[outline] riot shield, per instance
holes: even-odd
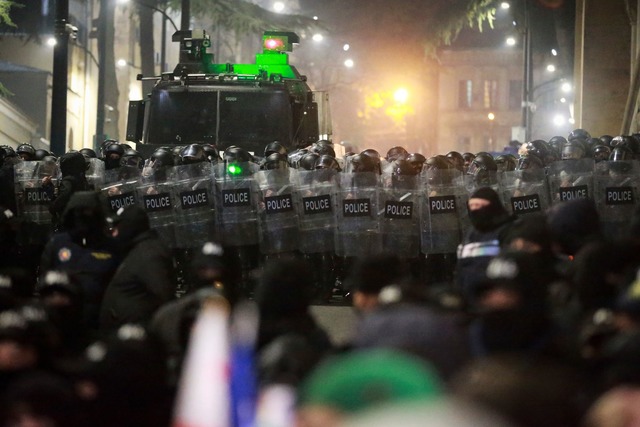
[[[369,172],[358,172],[356,173],[342,173],[340,177],[340,187],[337,193],[336,220],[337,224],[336,231],[336,253],[341,256],[352,257],[359,257],[382,253],[382,243],[379,219],[377,214],[379,210],[379,190],[377,174]]]
[[[593,183],[594,159],[572,159],[570,160],[563,160],[555,162],[550,165],[547,178],[548,180],[551,203],[555,204],[566,201],[585,198],[593,198]]]
[[[297,250],[299,241],[298,233],[297,214],[295,207],[296,203],[293,184],[290,179],[290,171],[286,169],[261,170],[255,174],[259,190],[259,199],[258,210],[260,251],[264,254],[275,254],[289,252]]]
[[[256,183],[253,175],[255,171],[255,164],[247,162],[238,163],[220,163],[213,166],[216,188],[217,232],[224,246],[242,246],[255,245],[259,242],[257,207],[258,196]]]
[[[139,176],[131,173],[132,172],[128,166],[126,171],[119,168],[104,171],[104,181],[102,185],[101,192],[105,196],[108,211],[115,214],[120,209],[137,203],[136,198],[136,191],[139,181]]]
[[[299,250],[303,253],[308,254],[315,253],[334,252],[335,241],[334,243],[335,223],[334,206],[338,180],[338,172],[333,169],[322,169],[309,171],[298,170],[296,184],[298,221],[299,225]]]
[[[633,217],[636,204],[639,196],[640,164],[635,161],[612,161],[600,162],[594,176],[594,198],[603,226],[603,230],[606,236],[613,239],[623,238],[629,227],[629,220]]]
[[[518,216],[522,216],[533,213],[543,213],[550,207],[550,198],[547,186],[546,174],[544,169],[525,169],[519,170],[502,172],[499,176],[501,198],[505,203],[505,207],[507,211]]]
[[[419,176],[391,176],[389,180],[383,177],[383,182],[390,183],[380,191],[379,209],[378,214],[380,223],[382,246],[385,251],[404,259],[416,258],[420,252],[420,239],[419,234],[420,226],[419,203]]]
[[[90,158],[85,160],[88,162],[88,168],[85,174],[90,190],[100,190],[105,182],[105,165],[103,160],[95,158]]]
[[[463,229],[461,219],[468,224],[467,203],[468,198],[461,171],[453,169],[445,170],[423,170],[421,188],[421,208],[420,212],[421,226],[421,251],[425,254],[436,254],[453,253],[461,241]]]
[[[476,175],[464,175],[464,185],[469,196],[470,195],[477,190],[484,187],[489,187],[493,189],[499,193],[498,174],[496,171],[488,171],[482,170]]]
[[[172,188],[175,174],[173,167],[165,167],[152,173],[142,176],[135,191],[136,202],[147,212],[151,228],[155,229],[159,236],[168,247],[172,248],[176,247],[175,234],[175,212],[172,194]]]
[[[26,221],[50,226],[52,223],[52,218],[49,209],[50,204],[54,197],[59,173],[58,168],[55,162],[41,160],[43,161],[21,161],[14,166],[15,190],[18,217]]]
[[[176,248],[193,248],[200,247],[208,241],[215,240],[215,219],[213,187],[211,173],[211,166],[209,162],[203,162],[194,164],[175,166],[175,179],[173,185],[173,201],[176,211]]]

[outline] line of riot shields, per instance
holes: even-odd
[[[93,187],[104,195],[107,210],[115,214],[121,207],[136,204],[148,213],[151,225],[171,248],[197,248],[208,241],[215,240],[227,247],[257,246],[264,257],[298,253],[308,256],[323,254],[340,257],[360,257],[383,252],[391,253],[405,259],[416,259],[424,255],[453,253],[469,225],[466,200],[475,189],[488,186],[496,189],[509,212],[519,216],[543,212],[555,203],[582,198],[594,199],[608,236],[621,237],[637,203],[640,168],[637,161],[604,161],[596,164],[592,159],[558,161],[543,169],[528,169],[503,172],[485,171],[481,174],[466,175],[457,169],[423,169],[420,175],[397,176],[390,173],[356,172],[339,172],[334,169],[300,170],[287,168],[262,170],[252,162],[212,164],[208,162],[158,168],[123,167],[106,171],[96,162],[89,175]],[[53,197],[49,181],[56,181],[59,172],[54,162],[24,161],[15,166],[16,197],[19,216],[46,227],[51,221],[48,205]]]
[[[105,195],[107,209],[112,213],[135,203],[147,211],[152,224],[170,247],[195,247],[214,238],[227,246],[242,246],[258,244],[262,254],[331,252],[344,256],[363,256],[386,251],[408,258],[421,254],[453,252],[468,225],[466,199],[477,188],[487,186],[495,188],[509,212],[520,216],[544,211],[553,204],[581,198],[593,198],[609,235],[623,236],[625,224],[637,204],[640,169],[638,161],[607,161],[596,163],[590,159],[556,161],[544,169],[528,169],[503,172],[486,171],[480,176],[464,175],[456,169],[438,170],[424,169],[421,175],[399,178],[391,174],[378,175],[372,172],[338,172],[332,169],[304,170],[288,169],[260,170],[255,163],[199,163],[148,170],[125,166],[107,171],[91,168],[90,182]],[[22,161],[15,166],[16,201],[19,215],[31,222],[46,225],[52,221],[48,208],[59,172],[55,163],[44,161]]]

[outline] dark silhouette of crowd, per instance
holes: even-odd
[[[578,128],[568,136],[523,143],[512,153],[450,153],[428,157],[396,145],[383,156],[373,149],[337,156],[328,140],[292,151],[274,141],[259,158],[233,145],[221,152],[210,143],[158,148],[147,156],[118,141],[105,141],[98,153],[88,148],[57,156],[26,144],[0,147],[0,416],[2,425],[28,427],[214,425],[304,427],[416,425],[546,427],[618,427],[640,424],[640,208],[637,202],[640,186],[640,135],[595,137]],[[355,312],[353,335],[338,343],[312,313],[312,305]]]

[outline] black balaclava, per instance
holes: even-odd
[[[492,189],[488,187],[482,187],[475,191],[470,197],[470,199],[476,198],[486,200],[490,202],[487,206],[473,211],[469,210],[469,217],[472,224],[478,231],[484,232],[488,232],[493,230],[504,223],[508,218],[508,214],[501,202],[497,193]]]

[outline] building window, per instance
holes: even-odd
[[[498,92],[498,82],[495,80],[485,80],[483,90],[483,108],[487,109],[497,108]]]
[[[471,80],[460,80],[459,83],[459,92],[458,107],[464,109],[468,109],[472,107],[473,101],[473,86]]]
[[[522,80],[511,80],[509,86],[509,109],[514,110],[522,108],[523,84]]]

